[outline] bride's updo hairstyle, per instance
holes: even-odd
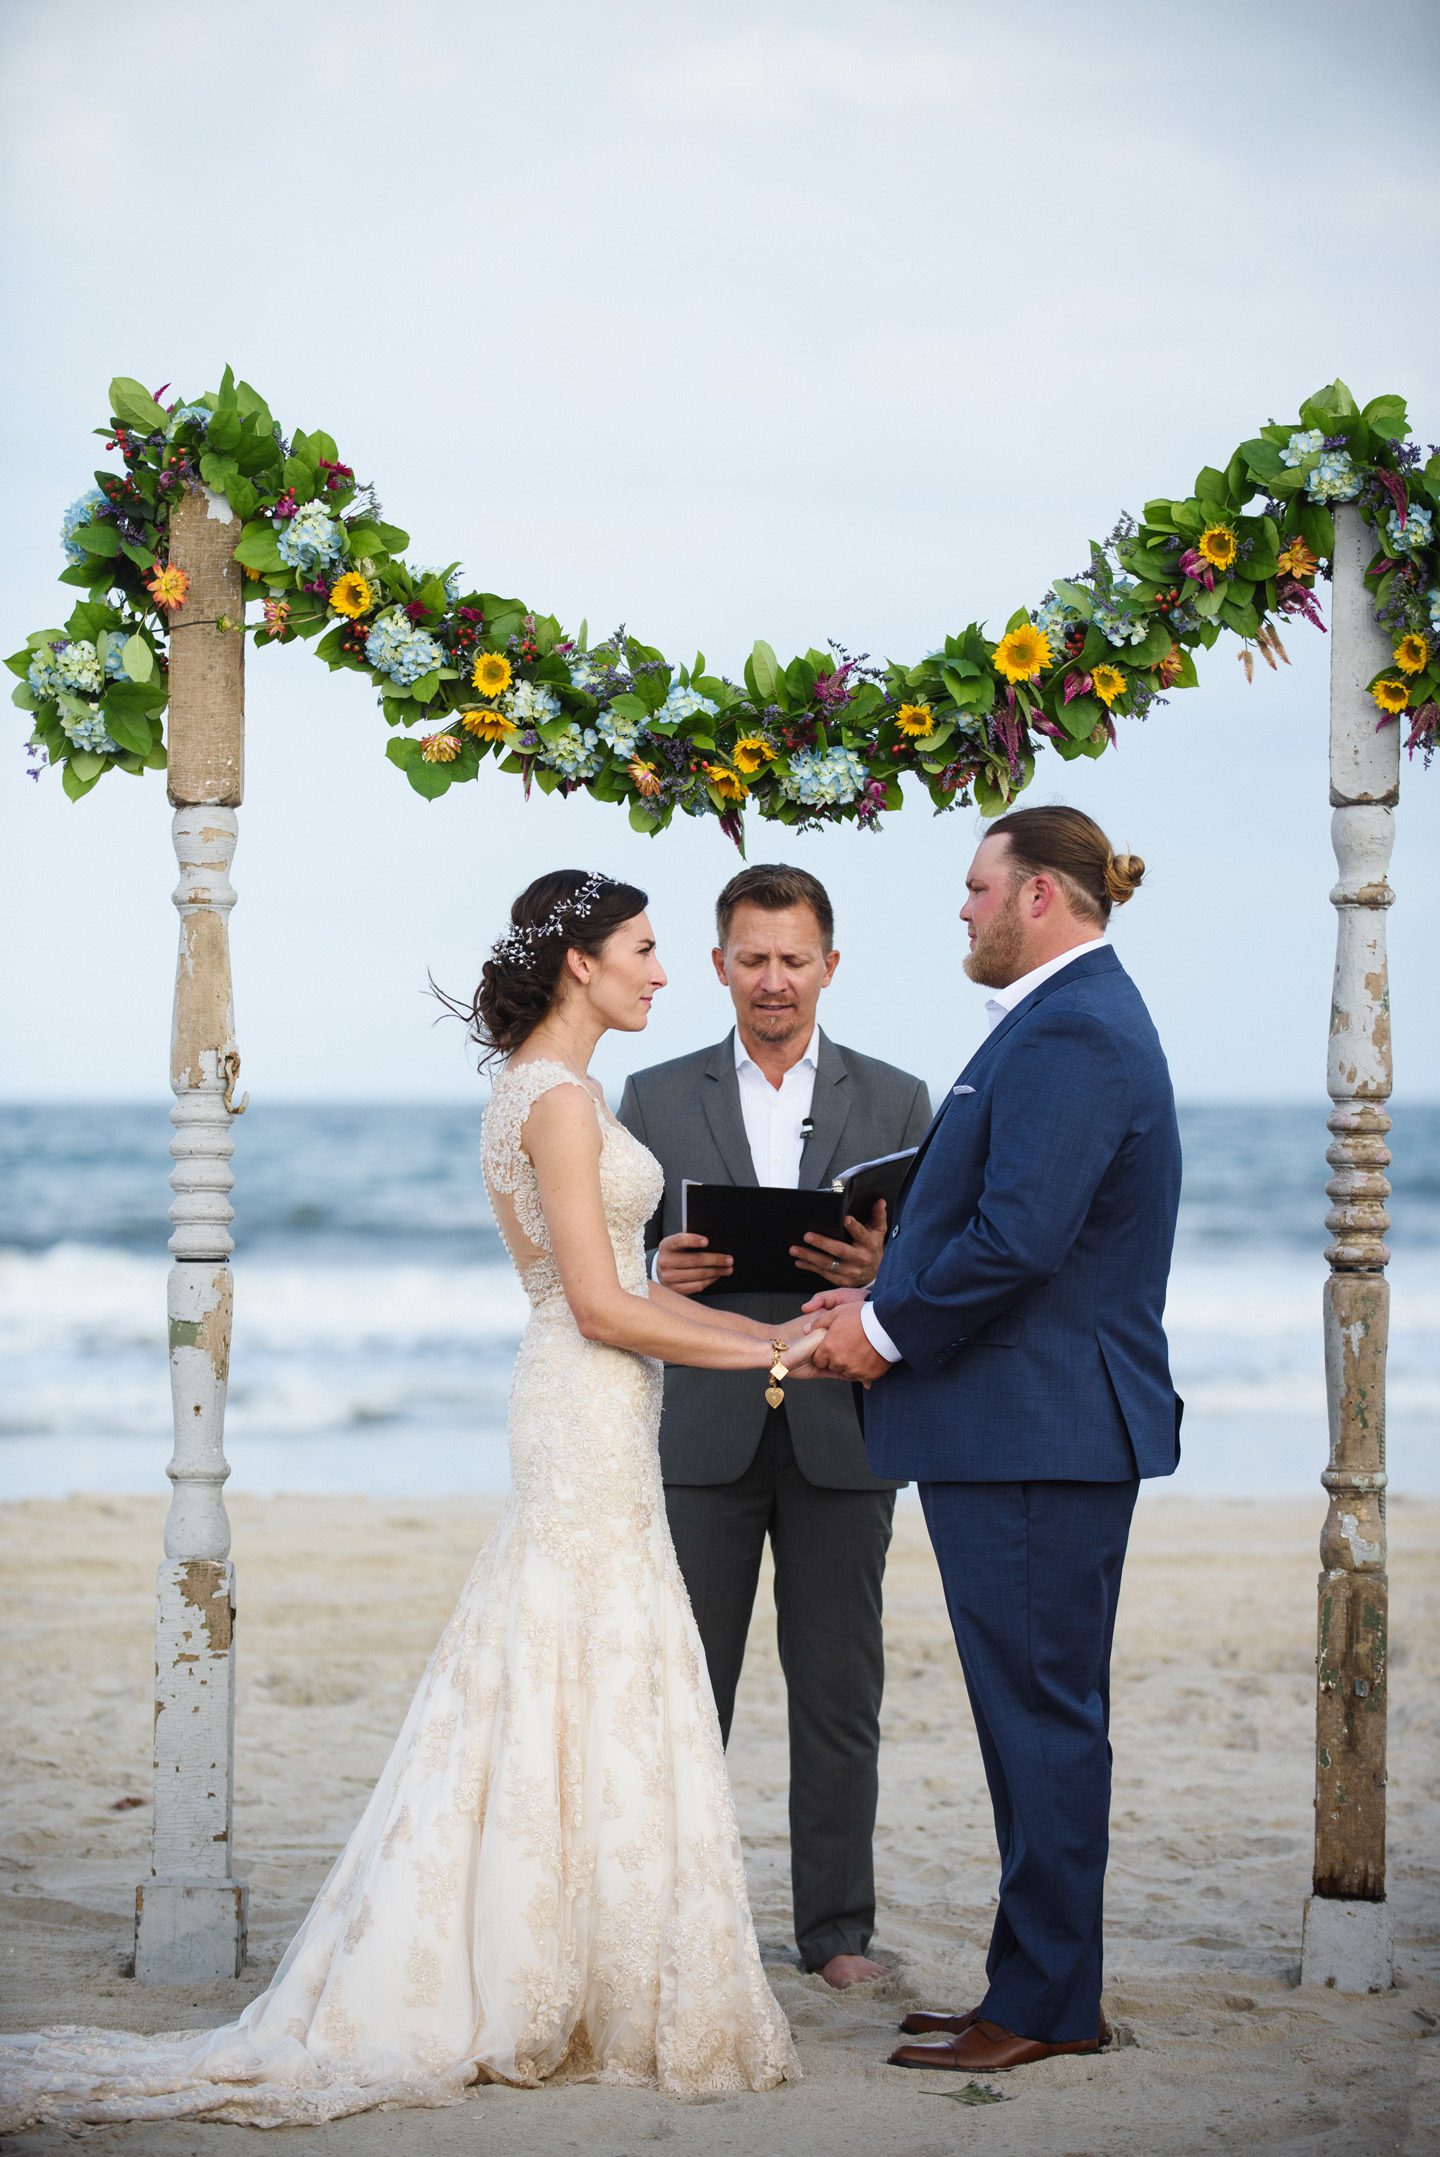
[[[1088,814],[1074,807],[1059,805],[1019,809],[986,826],[986,836],[1007,836],[1011,862],[1021,879],[1042,873],[1056,878],[1076,911],[1103,927],[1108,923],[1113,906],[1126,904],[1143,880],[1146,865],[1138,855],[1114,853],[1104,832]]]
[[[434,990],[449,1012],[466,1020],[471,1037],[481,1049],[481,1066],[514,1053],[551,1009],[559,992],[567,950],[576,949],[594,959],[612,933],[646,909],[649,895],[634,885],[582,870],[563,869],[538,877],[513,901],[509,925],[496,942],[482,970],[481,981],[468,1005]]]

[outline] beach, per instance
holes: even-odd
[[[1003,2157],[1161,2157],[1210,2149],[1356,2157],[1429,2150],[1440,2089],[1440,1504],[1404,1498],[1390,1507],[1392,1614],[1389,1890],[1398,1942],[1396,1989],[1361,1999],[1298,1986],[1300,1927],[1310,1870],[1316,1546],[1324,1499],[1212,1500],[1150,1488],[1137,1515],[1117,1634],[1113,1731],[1116,1756],[1106,2002],[1117,2040],[1104,2056],[1053,2061],[965,2089],[965,2078],[886,2067],[899,2016],[912,2004],[970,2005],[978,1993],[996,1883],[993,1835],[983,1777],[922,1521],[912,1498],[901,1501],[887,1587],[888,1668],[877,1857],[880,1911],[874,1950],[893,1974],[841,1996],[798,1969],[788,1930],[785,1707],[763,1581],[730,1755],[761,1949],[798,2041],[805,2079],[778,2092],[691,2105],[628,2089],[474,2090],[462,2107],[373,2115],[276,2135],[286,2150],[364,2157],[392,2151],[616,2157],[667,2144],[688,2157],[932,2156],[970,2147]],[[497,1502],[239,1495],[231,1500],[239,1587],[235,1866],[250,1888],[250,1958],[242,1978],[193,1993],[137,1987],[128,1976],[134,1888],[148,1868],[152,1588],[165,1500],[123,1495],[24,1500],[0,1509],[7,1711],[0,1835],[5,1915],[0,2026],[87,2022],[140,2029],[199,2027],[231,2017],[260,1989],[359,1811]],[[86,2129],[84,2148],[147,2157],[234,2151],[246,2129],[180,2123]],[[74,2147],[67,2130],[48,2126],[13,2138],[16,2156]]]

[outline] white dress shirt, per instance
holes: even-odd
[[[818,1023],[803,1056],[785,1075],[776,1089],[745,1049],[737,1027],[733,1044],[741,1111],[753,1166],[758,1185],[798,1188],[802,1155],[812,1110],[815,1080],[818,1069],[819,1031]],[[650,1259],[649,1276],[657,1280],[658,1247]]]
[[[777,1089],[746,1051],[737,1027],[734,1034],[734,1054],[742,1115],[757,1182],[762,1186],[797,1188],[807,1125],[810,1121],[818,1062],[819,1032],[817,1024],[803,1057],[785,1073]]]
[[[1097,937],[1074,947],[1033,969],[1004,988],[996,990],[986,1001],[985,1009],[990,1032],[1038,986],[1078,958],[1106,946],[1107,938]],[[876,1352],[891,1363],[903,1360],[899,1350],[880,1322],[869,1300],[861,1305],[860,1316],[863,1329]]]

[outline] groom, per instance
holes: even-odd
[[[828,1290],[806,1307],[834,1313],[815,1364],[864,1385],[867,1455],[876,1475],[917,1480],[972,1707],[994,1809],[1002,1872],[983,2000],[965,2013],[915,2011],[901,2025],[906,2034],[939,2033],[939,2043],[901,2045],[891,2064],[990,2073],[1062,2053],[1096,2052],[1109,2035],[1101,2013],[1102,1909],[1110,1795],[1109,1664],[1122,1566],[1139,1479],[1175,1471],[1181,1406],[1171,1383],[1162,1317],[1180,1184],[1180,1151],[1168,1068],[1149,1013],[1104,936],[1112,905],[1129,899],[1144,863],[1113,854],[1099,826],[1076,808],[1021,809],[992,824],[967,875],[968,976],[989,988],[990,1033],[942,1104],[913,1165],[873,1290]]]

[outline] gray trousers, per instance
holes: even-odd
[[[795,1934],[805,1968],[815,1971],[837,1954],[863,1954],[873,1933],[875,1904],[872,1844],[878,1792],[879,1715],[883,1688],[882,1582],[892,1525],[894,1492],[821,1488],[808,1482],[795,1463],[785,1412],[770,1412],[754,1460],[738,1481],[715,1485],[665,1485],[670,1528],[707,1659],[723,1737],[727,1744],[765,1539],[773,1550],[778,1647],[786,1682],[789,1726],[791,1867]]]

